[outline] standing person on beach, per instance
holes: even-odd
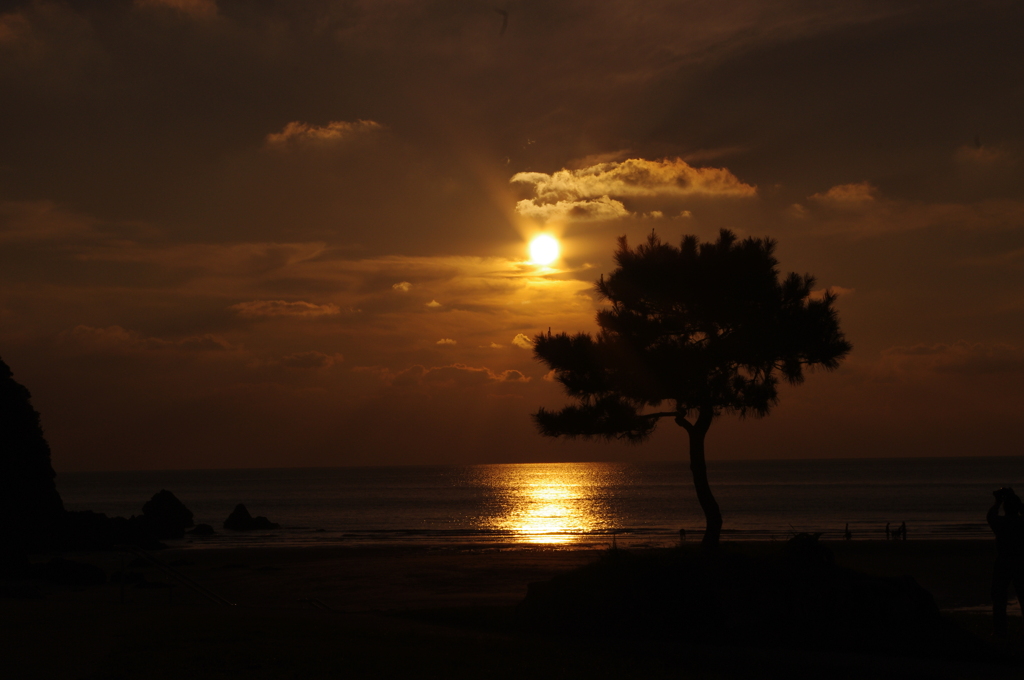
[[[994,633],[996,637],[1005,638],[1007,634],[1007,614],[1008,588],[1012,582],[1020,604],[1024,608],[1024,518],[1021,517],[1022,501],[1011,488],[1002,488],[993,492],[996,501],[987,514],[987,520],[995,535],[996,540],[997,556],[993,571],[992,592]],[[998,514],[1001,505],[1005,514]]]

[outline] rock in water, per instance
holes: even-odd
[[[63,502],[55,486],[55,473],[52,467],[50,448],[43,435],[39,414],[32,408],[30,391],[14,380],[8,365],[0,359],[0,522],[4,526],[5,542],[12,547],[24,548],[43,547],[53,542],[61,528],[64,516]]]
[[[159,539],[183,538],[185,529],[194,526],[193,513],[171,492],[167,490],[162,490],[150,499],[143,507],[143,517],[146,528]]]
[[[229,517],[224,521],[223,526],[226,530],[243,531],[259,529],[277,529],[281,527],[278,524],[270,522],[266,517],[262,516],[252,517],[244,504],[238,504]]]

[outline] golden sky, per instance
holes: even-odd
[[[0,4],[0,355],[34,395],[58,470],[670,459],[684,456],[685,434],[668,424],[644,447],[541,439],[528,414],[565,400],[532,357],[529,340],[537,332],[594,330],[594,279],[611,269],[616,236],[713,239],[720,228],[777,239],[782,270],[812,273],[833,291],[853,353],[838,372],[783,391],[781,404],[768,420],[721,419],[708,434],[712,459],[1021,454],[1024,364],[1024,7],[1018,2],[577,1],[283,0],[35,0]],[[549,268],[529,264],[528,240],[543,231],[560,237],[563,257]]]

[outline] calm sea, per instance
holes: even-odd
[[[92,510],[122,517],[141,513],[142,504],[160,489],[169,489],[193,511],[196,520],[219,529],[214,537],[169,542],[196,548],[262,545],[497,545],[582,547],[609,544],[613,535],[620,545],[668,545],[679,541],[679,528],[685,528],[688,540],[700,540],[704,522],[685,463],[563,463],[505,465],[60,473],[56,482],[68,510]],[[824,531],[827,538],[840,538],[847,523],[855,540],[884,538],[884,525],[906,523],[910,538],[977,538],[989,535],[984,518],[995,488],[1012,484],[1024,491],[1024,457],[994,458],[713,462],[709,470],[712,487],[723,510],[726,540],[783,540],[799,531]],[[237,503],[244,503],[253,515],[263,515],[282,525],[280,530],[239,534],[220,530],[222,523]]]

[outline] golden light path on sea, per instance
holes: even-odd
[[[490,529],[508,533],[520,541],[535,544],[566,544],[578,542],[593,534],[611,531],[615,526],[607,501],[608,490],[607,468],[586,463],[574,464],[553,464],[488,466],[483,471],[483,482],[499,496],[499,513],[488,519]]]

